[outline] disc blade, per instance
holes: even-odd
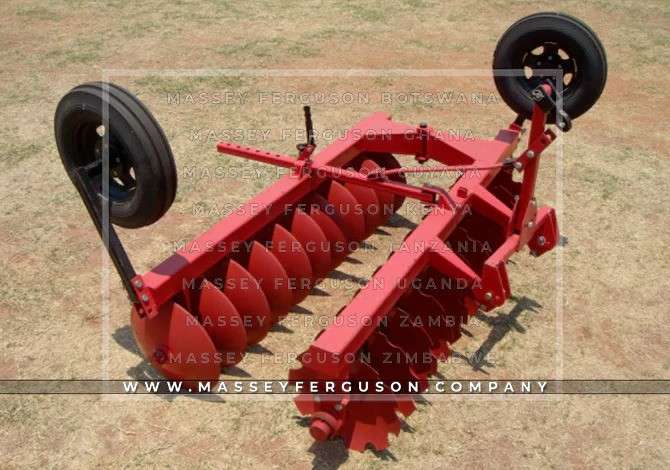
[[[329,271],[335,268],[343,261],[347,254],[347,237],[335,221],[319,208],[314,206],[311,210],[310,215],[319,226],[329,241],[331,252],[331,264]]]
[[[428,335],[431,341],[431,349],[434,356],[440,360],[446,360],[449,355],[449,348],[447,344],[447,340],[448,336],[447,327],[448,320],[447,315],[439,301],[434,297],[423,292],[417,289],[413,289],[410,293],[402,298],[398,303],[398,307],[414,317],[413,322],[421,325]]]
[[[224,288],[224,293],[234,305],[243,321],[244,326],[247,333],[247,344],[251,345],[257,343],[265,337],[272,325],[272,313],[267,299],[257,279],[238,263],[234,260],[230,260],[227,270]]]
[[[461,325],[466,322],[468,317],[467,310],[464,304],[464,297],[466,294],[466,290],[455,288],[443,288],[439,289],[430,289],[432,295],[439,303],[444,310],[446,319],[444,329],[444,337],[449,344],[454,344],[461,336]],[[443,284],[439,278],[435,285]],[[450,285],[449,282],[444,285]]]
[[[352,235],[348,230],[343,220],[330,202],[319,193],[313,193],[311,200],[311,207],[318,209],[328,217],[342,234],[346,242],[343,249],[337,251],[335,256],[342,256],[342,261],[346,256],[346,255],[358,248],[359,242],[354,240]],[[324,229],[324,233],[328,236],[328,234]]]
[[[268,300],[273,314],[273,320],[276,321],[286,316],[287,313],[293,302],[293,297],[290,287],[288,275],[286,271],[275,255],[271,252],[262,244],[254,240],[252,247],[247,268],[250,273],[259,281],[260,285]]]
[[[366,236],[368,236],[374,232],[376,228],[384,222],[381,205],[376,193],[373,189],[347,182],[346,187],[360,204],[360,209],[365,220],[366,232]]]
[[[146,316],[140,316],[134,307],[131,314],[131,325],[136,341],[144,355],[158,372],[166,378],[178,380],[197,380],[218,381],[220,373],[221,362],[215,346],[210,337],[198,320],[178,304],[171,302],[161,307],[159,314],[150,319]]]
[[[397,403],[392,396],[386,396],[377,400],[371,395],[365,399],[350,398],[344,409],[342,417],[342,424],[338,432],[342,437],[348,448],[361,452],[366,449],[367,444],[372,444],[376,450],[382,450],[388,447],[388,433],[391,432],[397,435],[402,427],[396,412]],[[373,384],[380,380],[379,374],[369,365],[359,361],[352,364],[349,380],[353,382],[364,381]]]
[[[335,212],[341,219],[344,227],[352,240],[360,241],[366,238],[366,225],[365,218],[362,211],[362,206],[350,191],[344,186],[336,181],[331,181],[330,187],[328,193],[327,200],[333,207]]]
[[[301,302],[308,294],[313,284],[313,272],[309,258],[302,247],[301,243],[286,229],[277,223],[273,229],[271,251],[283,266],[288,275],[293,296],[293,305]]]
[[[197,308],[200,321],[222,356],[222,366],[233,366],[242,360],[247,343],[247,334],[243,324],[243,321],[234,305],[225,294],[209,281],[205,279],[201,285]]]
[[[389,316],[387,325],[386,334],[390,342],[401,349],[405,354],[408,360],[410,367],[414,373],[422,382],[422,390],[426,388],[428,378],[437,371],[437,363],[436,359],[432,353],[432,343],[428,335],[419,322],[414,322],[412,317],[406,312],[397,307],[394,314]]]
[[[317,222],[309,215],[298,208],[294,212],[293,219],[291,223],[291,234],[298,240],[309,257],[315,279],[321,279],[330,272],[330,267],[332,263],[330,252],[330,242]]]
[[[402,386],[402,391],[407,391],[410,382],[421,382],[420,378],[414,372],[410,366],[410,359],[402,349],[390,342],[387,336],[377,329],[370,337],[367,342],[367,348],[370,355],[370,364],[378,374],[381,380],[387,385],[393,382],[399,382]]]
[[[396,198],[392,193],[385,191],[375,190],[380,206],[380,220],[377,226],[383,225],[396,210],[395,205]],[[365,174],[375,173],[383,168],[374,161],[370,159],[365,159],[361,164],[360,171]]]

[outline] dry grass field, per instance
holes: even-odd
[[[302,137],[301,96],[310,98],[321,145],[369,113],[384,110],[403,123],[429,122],[434,128],[490,138],[513,118],[487,75],[496,41],[510,23],[534,11],[559,9],[586,20],[600,36],[608,53],[609,79],[602,98],[544,158],[537,194],[542,203],[557,206],[563,244],[540,259],[518,254],[509,270],[515,296],[503,307],[473,319],[450,362],[439,367],[445,378],[599,378],[632,379],[670,378],[669,270],[670,166],[669,145],[670,4],[665,0],[635,1],[458,1],[413,0],[337,2],[180,0],[176,1],[3,1],[0,16],[0,378],[141,378],[152,373],[138,353],[128,325],[129,305],[114,270],[110,271],[108,316],[102,310],[101,266],[105,263],[101,243],[61,165],[53,139],[53,113],[60,97],[80,82],[107,79],[128,87],[147,103],[170,138],[180,177],[177,198],[169,213],[152,227],[121,233],[138,271],[145,271],[276,179],[276,172],[253,162],[217,155],[214,143],[226,138],[288,153]],[[105,396],[4,396],[0,397],[0,467],[311,468],[379,468],[387,466],[426,468],[667,468],[670,464],[670,400],[667,395],[646,396],[456,397],[421,404],[386,452],[348,453],[339,441],[314,444],[291,401]],[[381,234],[377,234],[280,325],[234,369],[226,372],[232,377],[284,378],[295,364],[290,355],[301,352],[388,255],[390,242],[401,240],[418,214],[409,203]],[[419,77],[391,73],[396,70],[455,70]],[[343,69],[369,69],[363,76],[344,76]],[[442,104],[430,98],[445,93],[452,98]],[[227,74],[189,72],[224,69]],[[314,74],[279,73],[297,69]]]

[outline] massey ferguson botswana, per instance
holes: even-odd
[[[174,159],[164,133],[147,108],[127,90],[109,83],[88,83],[72,89],[58,104],[55,119],[56,142],[64,165],[102,237],[132,303],[131,324],[137,342],[146,357],[161,374],[172,379],[218,381],[222,369],[243,359],[246,348],[263,340],[270,330],[363,240],[388,221],[408,197],[432,207],[430,211],[373,276],[299,358],[303,366],[289,371],[289,380],[318,383],[317,394],[305,387],[295,400],[300,412],[311,417],[310,433],[318,441],[340,436],[348,447],[362,452],[369,443],[379,450],[388,446],[388,432],[400,432],[398,413],[409,417],[415,406],[407,387],[353,395],[339,384],[348,382],[419,383],[424,391],[440,360],[447,359],[464,323],[480,309],[487,311],[502,305],[511,294],[506,268],[507,259],[527,245],[535,257],[552,249],[559,240],[555,210],[537,204],[533,194],[543,152],[557,137],[547,124],[568,132],[572,120],[587,111],[599,98],[606,81],[605,51],[593,31],[581,21],[561,13],[539,13],[522,19],[509,28],[498,43],[493,60],[496,89],[518,117],[491,140],[460,140],[421,124],[417,126],[394,121],[385,113],[375,113],[355,124],[343,138],[317,151],[309,109],[305,109],[308,142],[298,146],[297,157],[220,141],[218,152],[291,169],[290,173],[144,275],[135,272],[112,224],[135,229],[157,221],[174,201],[177,182]],[[405,174],[459,170],[464,174],[448,188],[407,184]],[[463,246],[488,246],[487,250],[451,249]],[[400,165],[412,157],[422,166]],[[331,381],[338,384],[334,389],[323,389]]]

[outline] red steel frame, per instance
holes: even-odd
[[[524,170],[519,199],[514,209],[510,209],[486,189],[519,144],[521,127],[514,123],[499,132],[495,139],[466,141],[435,133],[429,128],[412,126],[394,122],[385,113],[375,113],[356,124],[344,138],[333,143],[311,157],[298,158],[223,142],[217,146],[219,152],[295,169],[293,173],[284,177],[150,271],[133,279],[133,286],[141,303],[140,314],[152,318],[159,314],[160,307],[179,294],[190,280],[201,275],[229,255],[229,248],[236,243],[250,239],[270,222],[282,215],[285,209],[313,191],[327,178],[358,184],[412,198],[437,205],[407,240],[435,240],[430,250],[418,253],[395,253],[375,276],[411,279],[429,264],[449,275],[455,273],[482,286],[474,291],[477,298],[487,309],[501,305],[509,295],[504,264],[511,254],[520,249],[534,237],[543,241],[530,244],[533,251],[540,254],[553,248],[558,237],[554,210],[549,208],[536,209],[533,196],[540,154],[555,138],[553,132],[545,128],[546,114],[536,105],[532,116],[528,148],[515,161],[515,168]],[[459,178],[448,193],[438,188],[413,186],[388,180],[381,180],[343,169],[354,158],[362,152],[374,152],[413,155],[420,159],[430,158],[444,164],[477,170],[477,177]],[[488,259],[482,273],[475,273],[444,245],[443,241],[461,219],[468,204],[495,221],[508,227],[508,240]],[[337,355],[358,345],[366,334],[363,330],[333,328],[327,330],[311,347]],[[365,296],[365,306],[355,299],[340,315],[374,316],[389,309],[402,292],[390,287]]]

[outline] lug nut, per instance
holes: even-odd
[[[149,301],[149,296],[146,294],[142,294],[141,299],[144,303],[148,303]]]
[[[134,281],[134,283],[135,287],[139,289],[143,287],[143,284],[141,280],[139,279],[138,279]]]
[[[526,154],[526,156],[530,159],[534,158],[535,156],[535,152],[531,150],[528,150]]]

